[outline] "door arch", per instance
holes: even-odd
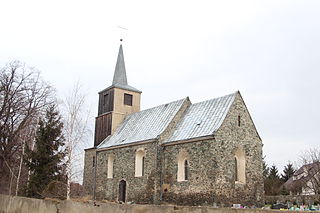
[[[118,200],[119,202],[123,202],[124,204],[126,197],[126,182],[125,180],[121,180],[119,183],[119,195]]]

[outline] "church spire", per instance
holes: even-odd
[[[112,85],[116,86],[116,85],[118,86],[123,85],[121,86],[128,85],[127,80],[125,65],[124,59],[123,52],[122,44],[120,44],[117,61],[116,64],[113,80]]]

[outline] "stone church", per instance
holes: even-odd
[[[94,147],[85,150],[84,187],[85,192],[98,200],[106,200],[119,202],[152,203],[156,204],[167,203],[182,205],[218,205],[229,206],[233,204],[252,205],[261,206],[264,201],[264,194],[262,170],[262,142],[247,108],[239,91],[231,94],[197,103],[191,103],[188,97],[148,109],[140,111],[140,105],[141,91],[127,84],[127,80],[122,45],[120,45],[112,85],[99,92],[98,115],[95,122],[95,130]]]

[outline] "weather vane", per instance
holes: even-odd
[[[120,38],[120,42],[124,41],[123,40],[123,39],[122,36],[123,38],[122,33],[125,31],[123,30],[127,30],[129,29],[119,26],[117,27],[121,30],[120,33],[121,37]]]

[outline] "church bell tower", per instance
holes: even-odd
[[[106,137],[114,133],[114,132],[121,122],[122,122],[126,115],[136,112],[140,111],[140,97],[142,92],[137,89],[133,87],[128,85],[127,80],[122,43],[119,48],[118,56],[114,73],[112,85],[105,89],[99,92],[98,115],[96,118],[95,127],[95,133],[94,146],[98,146]]]

